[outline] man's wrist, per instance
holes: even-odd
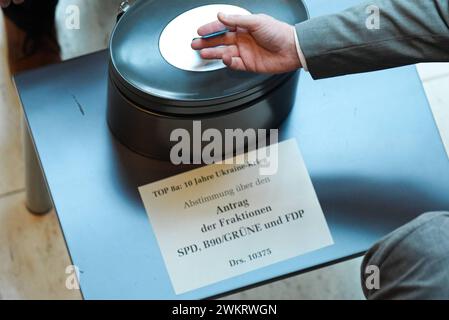
[[[303,69],[306,71],[308,71],[307,62],[304,54],[300,46],[298,35],[295,26],[293,26],[294,36],[295,41],[295,45],[299,60]]]

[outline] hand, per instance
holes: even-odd
[[[269,16],[261,14],[257,15],[227,15],[223,13],[218,13],[218,20],[203,26],[198,29],[198,34],[202,36],[228,28],[231,31],[219,37],[208,39],[197,39],[192,42],[192,48],[196,50],[201,50],[200,54],[203,59],[222,59],[225,65],[235,70],[262,73],[282,73],[292,71],[301,67],[301,63],[297,52],[294,27],[288,24],[277,20]]]
[[[4,8],[8,7],[11,3],[11,0],[0,0],[0,5],[3,9]],[[24,0],[12,0],[13,3],[16,4],[20,4],[24,2]]]

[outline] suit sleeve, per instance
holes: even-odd
[[[449,0],[374,0],[348,9],[338,14],[319,17],[297,24],[296,28],[299,44],[307,62],[308,69],[314,79],[379,70],[422,62],[440,62],[449,61]],[[379,28],[368,28],[373,8],[379,8]]]

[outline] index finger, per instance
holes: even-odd
[[[202,26],[197,31],[199,36],[205,36],[213,33],[218,32],[225,29],[226,27],[225,25],[217,20],[217,21],[212,22]]]

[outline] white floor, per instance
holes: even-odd
[[[0,35],[0,299],[80,299],[80,292],[67,290],[65,286],[66,278],[65,270],[70,262],[55,213],[40,217],[31,216],[24,207],[24,168],[22,157],[20,122],[21,114],[17,98],[9,80],[5,55],[5,36],[2,29]],[[230,296],[231,299],[364,299],[360,287],[359,271],[360,259],[355,259],[346,262]],[[61,0],[58,9],[58,26],[63,52],[63,57],[67,59],[98,50],[107,47],[109,34],[114,24],[116,9],[121,0],[101,0],[95,1],[69,0]],[[449,63],[418,65],[423,83],[447,148],[449,148],[449,84]],[[65,26],[65,17],[67,5],[79,5],[81,12],[81,30],[68,30]]]

